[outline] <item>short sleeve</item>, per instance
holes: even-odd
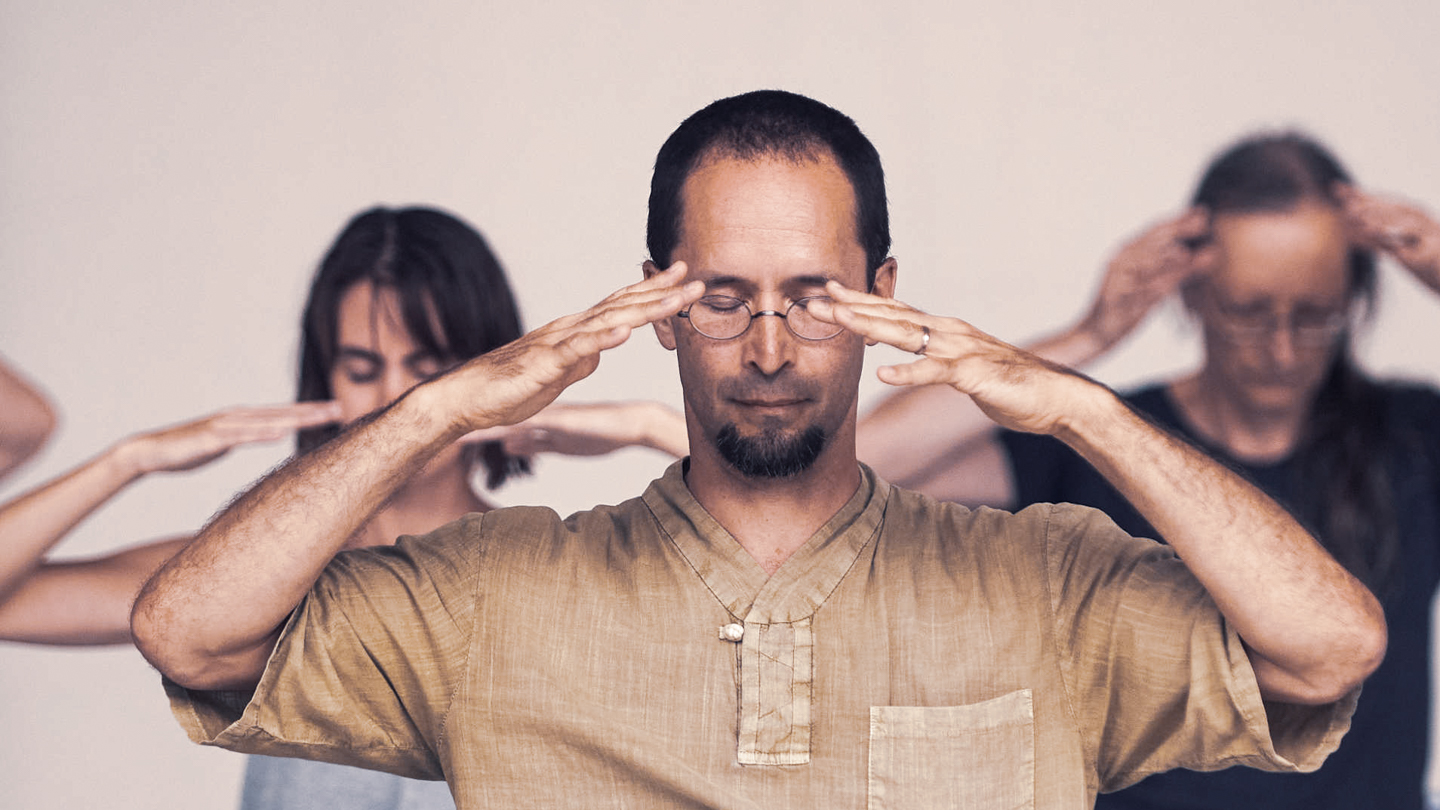
[[[1168,546],[1124,534],[1105,514],[1085,507],[1062,505],[1034,507],[1049,510],[1045,547],[1048,588],[1066,686],[1095,766],[1098,789],[1104,792],[1120,789],[1156,772],[1178,768],[1212,771],[1238,764],[1276,772],[1316,770],[1348,729],[1359,690],[1332,704],[1313,707],[1263,702],[1244,645],[1205,591]]]
[[[344,552],[332,561],[287,624],[253,694],[193,692],[166,681],[174,713],[194,741],[249,753],[299,757],[381,770],[416,778],[443,779],[438,752],[445,743],[444,726],[452,695],[466,668],[475,609],[475,581],[480,545],[476,540],[482,518],[476,514],[421,537],[404,537],[394,546]]]

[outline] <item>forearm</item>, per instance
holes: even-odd
[[[4,603],[44,559],[47,552],[70,532],[83,519],[143,474],[127,459],[126,446],[123,442],[60,478],[47,483],[0,507],[0,604]]]
[[[1192,447],[1149,424],[1102,387],[1092,386],[1088,394],[1077,396],[1075,414],[1057,435],[1089,461],[1124,495],[1178,553],[1247,645],[1262,692],[1267,698],[1298,703],[1328,703],[1354,688],[1378,665],[1385,648],[1384,614],[1372,594],[1340,565],[1284,509],[1247,482]]]
[[[141,586],[162,563],[180,549],[191,538],[183,537],[143,544],[98,558],[60,562],[43,562],[0,606],[0,640],[49,645],[82,645],[127,644],[131,642],[129,616],[132,603]]]
[[[183,685],[202,689],[252,684],[259,677],[283,621],[308,591],[325,565],[406,480],[461,432],[431,416],[423,385],[374,419],[354,427],[318,450],[292,461],[263,480],[214,519],[189,546],[160,569],[142,589],[131,616],[136,646],[158,669]]]

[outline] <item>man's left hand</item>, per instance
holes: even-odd
[[[898,386],[946,384],[970,396],[986,415],[1004,427],[1020,431],[1053,435],[1061,432],[1074,408],[1089,394],[1106,390],[1077,372],[1026,352],[981,331],[962,320],[927,314],[897,300],[851,290],[833,281],[826,286],[834,305],[810,307],[819,318],[835,322],[872,342],[880,342],[923,356],[912,363],[881,367],[876,373],[883,382]]]

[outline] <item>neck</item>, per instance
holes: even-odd
[[[772,574],[853,496],[861,481],[855,453],[853,417],[841,435],[834,436],[812,466],[795,476],[783,479],[745,477],[719,455],[708,438],[691,429],[691,457],[685,482],[697,501],[722,525],[768,574]]]
[[[1173,383],[1170,387],[1173,400],[1190,426],[1208,441],[1226,449],[1230,454],[1242,460],[1254,462],[1268,462],[1280,460],[1292,453],[1299,442],[1309,410],[1309,402],[1298,402],[1284,409],[1254,409],[1226,395],[1227,387],[1223,381],[1212,379],[1203,369],[1197,374]]]
[[[488,511],[493,507],[475,494],[470,485],[468,471],[458,458],[453,462],[433,470],[428,466],[408,482],[352,537],[346,547],[393,545],[400,535],[427,533],[468,513]]]

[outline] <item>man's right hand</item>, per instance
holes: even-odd
[[[674,314],[703,295],[703,283],[684,283],[686,268],[679,264],[617,292],[583,313],[563,317],[408,392],[392,407],[347,429],[338,438],[278,469],[229,506],[150,579],[135,602],[130,624],[137,647],[158,669],[182,685],[203,690],[253,685],[262,673],[286,617],[300,603],[330,559],[422,466],[453,441],[475,430],[520,422],[550,403],[564,388],[594,371],[601,352],[624,342],[633,329]]]
[[[416,395],[428,388],[429,401],[448,415],[454,439],[472,431],[518,423],[539,412],[569,386],[591,374],[598,365],[601,352],[622,344],[634,329],[675,314],[704,295],[703,282],[684,283],[687,267],[678,261],[669,268],[642,281],[619,290],[584,312],[559,318],[416,389]]]

